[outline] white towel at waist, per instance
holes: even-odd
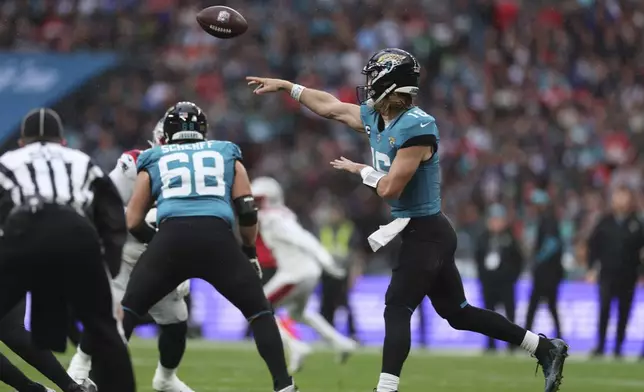
[[[388,224],[383,226],[382,224],[379,229],[373,233],[368,237],[368,241],[374,253],[375,252],[382,247],[386,245],[397,235],[406,227],[410,220],[410,218],[397,218]]]

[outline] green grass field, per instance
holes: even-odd
[[[536,392],[543,391],[543,380],[540,372],[536,378],[533,373],[537,363],[526,355],[506,356],[486,356],[415,351],[406,363],[401,384],[401,392]],[[191,340],[180,371],[180,377],[198,392],[214,391],[225,392],[268,392],[272,390],[269,375],[252,344],[223,344]],[[326,350],[311,355],[302,372],[296,375],[296,380],[302,392],[371,392],[377,381],[379,371],[380,357],[377,351],[369,349],[353,357],[343,366],[336,364],[334,355]],[[562,392],[627,392],[644,391],[644,364],[631,361],[618,362],[610,361],[587,361],[582,358],[572,356],[567,363]],[[156,342],[151,340],[136,340],[130,345],[140,392],[152,392],[151,381],[157,361]],[[43,381],[42,377],[8,351],[5,347],[0,347],[2,353],[8,353],[11,360],[36,380]],[[60,358],[66,366],[69,358],[68,354]],[[10,391],[6,385],[0,385],[0,391]]]

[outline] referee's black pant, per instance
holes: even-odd
[[[128,352],[122,336],[118,332],[108,276],[102,258],[99,235],[90,221],[70,210],[47,204],[43,210],[35,214],[25,215],[8,222],[0,241],[0,319],[5,315],[30,291],[32,296],[31,315],[32,339],[37,346],[61,352],[65,352],[68,309],[70,305],[91,338],[95,352],[93,362],[96,373],[95,383],[102,392],[135,392],[134,376]]]
[[[31,335],[25,328],[24,324],[24,320],[26,309],[25,301],[23,300],[0,320],[0,341],[29,364],[53,382],[63,391],[67,391],[74,385],[74,381],[70,378],[65,370],[52,353],[48,350],[39,349],[33,345]],[[3,365],[0,365],[0,380],[5,382],[19,390],[27,389],[26,384],[32,381],[23,378],[24,376],[16,368],[2,370]],[[5,366],[10,366],[5,362]]]

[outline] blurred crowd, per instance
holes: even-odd
[[[155,123],[167,107],[178,100],[193,100],[207,112],[213,137],[238,142],[253,175],[273,175],[285,185],[288,203],[312,226],[324,225],[331,209],[344,211],[364,237],[388,219],[387,207],[353,178],[333,171],[327,162],[341,155],[370,162],[368,142],[345,127],[315,117],[285,95],[268,98],[253,96],[243,77],[250,75],[281,77],[333,93],[346,102],[355,102],[355,86],[364,83],[360,70],[366,59],[380,47],[401,47],[415,54],[423,66],[421,92],[417,104],[436,117],[441,136],[439,152],[443,168],[444,210],[453,220],[459,232],[459,257],[471,257],[490,205],[498,202],[505,208],[524,250],[529,254],[535,241],[537,211],[529,200],[533,189],[545,190],[555,206],[567,254],[583,253],[585,240],[603,209],[610,188],[624,184],[636,192],[638,206],[644,207],[641,157],[637,153],[644,145],[644,42],[644,2],[621,0],[254,0],[220,1],[241,11],[249,22],[249,32],[238,38],[220,41],[204,33],[194,20],[197,11],[212,2],[185,0],[4,0],[0,5],[0,48],[22,51],[120,51],[125,64],[100,83],[89,86],[77,100],[74,113],[65,119],[70,128],[70,144],[88,150],[102,166],[110,169],[124,148],[145,147]]]

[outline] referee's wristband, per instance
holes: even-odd
[[[297,84],[293,84],[292,88],[291,89],[290,94],[292,98],[299,102],[300,100],[301,95],[305,89],[305,87],[301,85]]]
[[[377,189],[378,182],[387,174],[380,172],[376,171],[373,167],[369,166],[365,166],[360,172],[362,179],[364,184],[372,188]]]
[[[250,259],[257,258],[256,246],[244,246],[243,244],[242,249],[243,253]]]

